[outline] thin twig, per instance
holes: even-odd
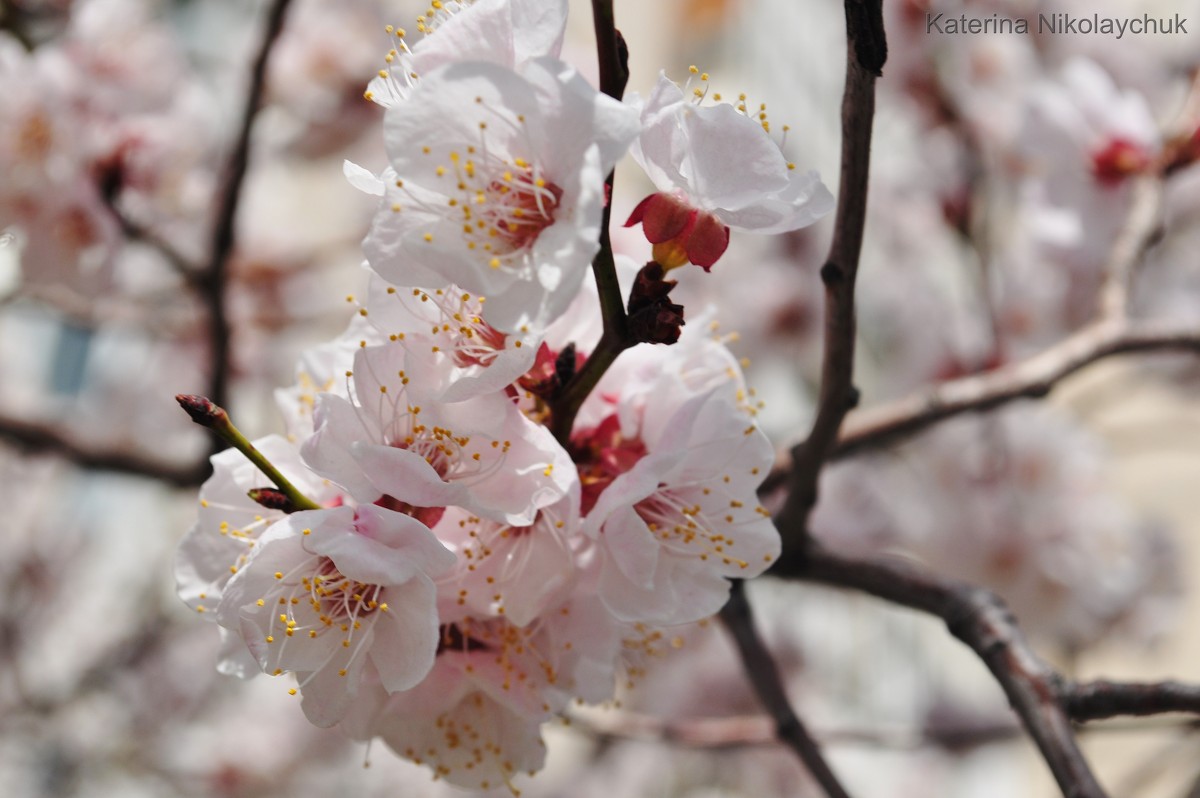
[[[1105,272],[1106,278],[1101,291],[1099,317],[1103,319],[1117,319],[1126,318],[1134,274],[1138,264],[1159,233],[1161,224],[1163,187],[1161,178],[1157,175],[1144,175],[1134,180],[1130,210],[1123,228],[1111,248]]]
[[[623,351],[634,344],[628,332],[627,316],[618,281],[610,238],[611,209],[614,175],[611,171],[606,178],[606,200],[602,213],[599,248],[592,265],[598,291],[603,323],[602,338],[583,366],[564,387],[554,401],[551,416],[554,435],[564,446],[568,443],[576,415],[582,404],[608,368]],[[616,27],[612,0],[592,0],[593,20],[596,39],[601,92],[617,100],[622,98],[629,77],[626,52],[621,36]]]
[[[209,473],[208,464],[204,461],[188,467],[115,449],[107,449],[89,446],[75,440],[56,427],[9,418],[0,418],[0,438],[22,449],[53,453],[66,458],[79,467],[110,471],[147,477],[172,485],[191,488],[200,485]]]
[[[205,300],[210,312],[211,373],[207,396],[219,405],[227,405],[231,361],[230,342],[231,333],[227,313],[225,293],[228,265],[236,243],[236,218],[243,182],[248,169],[252,127],[263,97],[269,55],[282,30],[285,17],[291,0],[273,0],[265,21],[259,45],[252,67],[249,86],[243,107],[239,131],[230,154],[217,204],[217,212],[212,235],[212,249],[203,276]]]
[[[198,266],[171,244],[151,230],[130,219],[112,202],[108,202],[108,208],[127,239],[145,244],[159,254],[192,287],[203,287],[204,280]]]
[[[1137,324],[1120,320],[1104,319],[1085,327],[1058,344],[1026,360],[984,373],[946,382],[927,390],[871,408],[855,412],[848,419],[831,457],[838,458],[895,442],[953,416],[992,409],[1017,399],[1045,397],[1063,379],[1100,360],[1120,354],[1162,351],[1200,352],[1200,325]]]
[[[734,580],[730,599],[721,611],[720,616],[738,648],[747,677],[764,707],[774,722],[776,737],[794,752],[830,798],[849,798],[849,794],[842,785],[826,761],[818,745],[791,706],[774,660],[755,629],[752,611],[741,580]]]
[[[777,562],[773,574],[860,591],[884,600],[943,618],[952,634],[971,648],[985,663],[1006,694],[1011,705],[1039,749],[1066,798],[1103,798],[1105,794],[1080,751],[1061,690],[1066,681],[1035,654],[1003,601],[990,591],[962,582],[937,577],[910,563],[876,558],[859,560],[843,557],[810,542],[803,552],[794,552]]]
[[[567,725],[586,734],[605,739],[661,743],[682,748],[724,750],[780,746],[773,720],[765,714],[707,717],[672,718],[620,710],[597,713],[576,713],[568,717]],[[891,749],[939,748],[960,752],[1024,736],[1024,728],[1016,722],[981,719],[977,722],[931,725],[924,727],[831,727],[813,731],[813,735],[824,747]],[[1157,717],[1166,714],[1186,711],[1172,707],[1156,712],[1136,712],[1137,719],[1092,724],[1079,729],[1079,735],[1173,731],[1195,732],[1198,720]],[[1087,721],[1088,717],[1078,717],[1069,704],[1069,713],[1076,722]],[[1142,687],[1152,690],[1159,685],[1147,684]],[[1161,683],[1165,691],[1174,683]]]
[[[820,470],[836,443],[838,431],[847,412],[857,404],[858,393],[853,384],[854,351],[856,336],[855,285],[865,223],[874,107],[874,83],[887,57],[880,0],[846,0],[847,60],[842,109],[842,144],[839,192],[830,253],[820,273],[826,289],[822,369],[816,417],[807,437],[792,450],[793,468],[787,501],[779,514],[781,528],[794,530],[783,545],[803,546],[809,512],[815,504]]]

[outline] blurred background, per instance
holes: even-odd
[[[0,782],[9,796],[299,796],[327,794],[439,796],[459,793],[380,747],[369,750],[309,725],[281,682],[216,674],[217,635],[173,595],[172,550],[192,522],[212,443],[174,404],[176,392],[213,395],[252,438],[283,430],[272,392],[292,384],[301,352],[342,332],[365,281],[359,247],[375,205],[342,178],[342,160],[382,168],[381,110],[361,97],[389,46],[385,24],[413,27],[424,5],[396,0],[294,0],[270,60],[236,219],[236,249],[216,279],[210,265],[225,168],[235,143],[266,4],[225,0],[0,0],[0,736]],[[1200,340],[1200,107],[1200,4],[1191,0],[890,0],[884,4],[891,56],[879,86],[869,218],[860,279],[857,381],[864,409],[1035,356],[1094,323],[1130,215],[1149,206],[1149,242],[1134,254],[1123,310],[1133,322],[1176,323]],[[838,460],[825,471],[814,526],[823,542],[847,553],[896,553],[1000,592],[1044,656],[1071,676],[1200,681],[1200,492],[1200,361],[1193,352],[1109,358],[1068,379],[1044,401],[1020,401]],[[785,671],[793,698],[853,794],[864,796],[1054,796],[1055,786],[983,666],[936,622],[857,595],[762,579],[750,587],[760,626]],[[696,630],[612,708],[588,709],[548,730],[548,770],[520,785],[525,796],[815,796],[794,757],[774,745],[723,631],[715,623]],[[714,91],[764,105],[787,157],[836,187],[844,39],[841,3],[830,0],[616,0],[616,17],[630,47],[630,92],[648,93],[660,70],[683,82],[692,63],[710,74]],[[823,288],[817,273],[830,236],[829,221],[795,234],[739,238],[711,274],[685,269],[678,292],[693,319],[709,304],[762,399],[761,422],[781,447],[800,437],[811,419],[819,364]],[[1200,736],[1192,720],[1171,717],[1092,724],[1081,735],[1111,795],[1184,798],[1200,795]],[[1122,37],[1007,33],[953,36],[929,27],[937,13],[1008,21],[1058,13],[1191,18],[1198,33]],[[574,0],[564,58],[595,77],[589,3]],[[652,188],[631,161],[618,168],[613,219],[620,221]],[[639,230],[613,229],[615,248],[645,261],[650,251]]]

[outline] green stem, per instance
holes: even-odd
[[[321,506],[304,495],[242,434],[230,420],[227,412],[205,397],[181,394],[176,396],[177,401],[195,422],[208,428],[240,452],[268,478],[289,500],[297,510],[309,510],[322,509]]]

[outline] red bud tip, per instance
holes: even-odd
[[[291,513],[297,509],[289,497],[280,490],[273,488],[256,488],[248,491],[247,495],[255,502],[266,508]]]
[[[177,394],[175,399],[192,420],[199,425],[211,428],[228,422],[228,417],[225,410],[216,405],[208,398],[198,395]]]

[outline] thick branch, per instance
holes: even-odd
[[[103,449],[84,445],[54,427],[8,418],[0,418],[0,438],[21,448],[57,454],[82,467],[143,476],[181,487],[196,487],[207,478],[209,471],[207,463],[202,462],[190,467],[116,450]]]
[[[925,429],[944,419],[965,413],[989,410],[1019,398],[1038,398],[1046,396],[1061,380],[1095,362],[1114,355],[1158,351],[1187,351],[1200,353],[1200,325],[1137,324],[1108,319],[1089,325],[1058,344],[1026,360],[989,372],[946,382],[932,389],[852,414],[832,453],[832,457],[843,457],[866,449],[888,444]]]
[[[1035,654],[1002,600],[987,590],[953,580],[938,578],[907,562],[881,559],[856,560],[838,556],[812,543],[806,549],[778,562],[774,574],[865,592],[889,602],[941,617],[952,634],[972,649],[988,667],[1043,756],[1066,798],[1103,798],[1105,794],[1080,751],[1062,694],[1063,678]]]
[[[785,545],[801,545],[808,515],[816,501],[818,475],[836,442],[839,428],[847,412],[857,403],[858,394],[853,384],[854,351],[856,335],[854,292],[865,223],[874,107],[874,83],[886,57],[880,0],[846,0],[847,52],[846,78],[842,106],[842,144],[839,192],[831,250],[820,274],[826,288],[822,370],[816,418],[806,439],[792,450],[793,470],[787,503],[780,513],[780,527],[796,530],[799,540],[785,540]]]
[[[796,754],[830,798],[850,798],[825,760],[819,747],[791,706],[774,660],[755,629],[751,607],[745,594],[744,583],[737,579],[733,584],[730,599],[719,615],[734,640],[741,656],[746,674],[762,704],[774,720],[776,737]]]
[[[230,333],[225,296],[228,264],[236,243],[235,223],[243,183],[248,168],[252,127],[264,93],[267,63],[271,51],[281,32],[290,0],[273,0],[269,10],[251,72],[250,83],[243,107],[239,131],[230,154],[217,204],[216,218],[212,238],[212,249],[203,277],[205,299],[210,313],[211,376],[207,396],[222,407],[228,402],[228,384],[231,360]]]

